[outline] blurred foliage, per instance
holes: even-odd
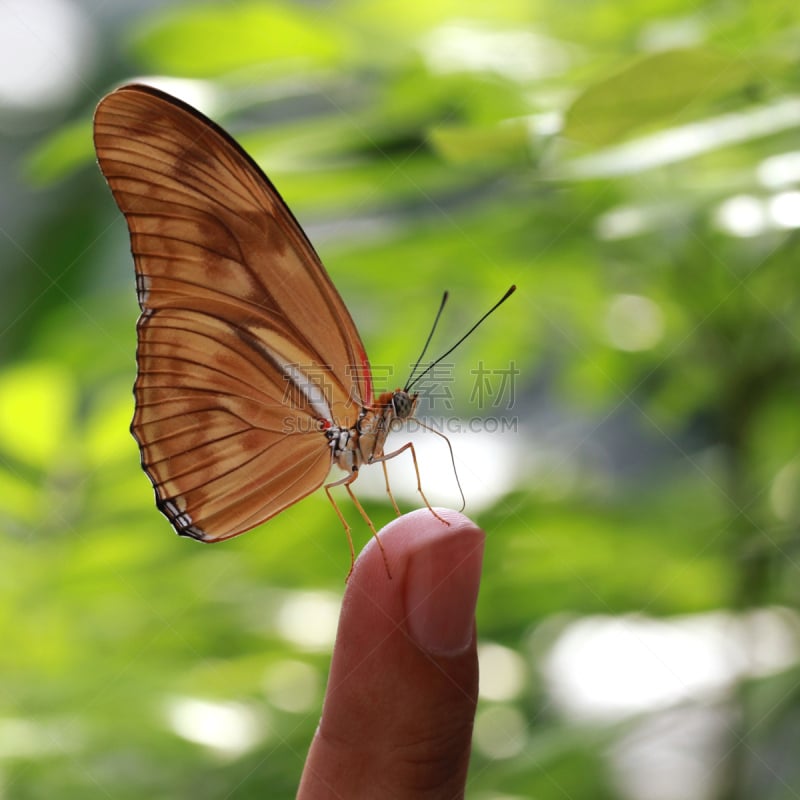
[[[415,353],[441,289],[453,290],[447,334],[463,328],[513,281],[519,294],[458,352],[457,413],[469,416],[469,364],[517,364],[517,481],[477,518],[490,534],[478,617],[480,637],[524,653],[538,625],[561,614],[675,614],[798,603],[800,308],[794,285],[799,260],[800,7],[786,0],[748,4],[662,0],[646,3],[424,2],[345,0],[325,4],[241,2],[135,4],[95,21],[96,60],[66,112],[52,114],[36,136],[7,133],[0,157],[13,178],[3,190],[0,405],[0,797],[229,798],[293,796],[322,696],[331,641],[302,642],[281,622],[298,603],[328,610],[342,592],[347,546],[324,497],[311,497],[259,531],[211,549],[176,539],[156,510],[127,428],[132,412],[136,303],[125,227],[91,158],[91,109],[113,85],[139,75],[171,76],[255,156],[309,231],[358,323],[374,363],[404,365]],[[565,724],[553,711],[532,666],[525,691],[513,703],[526,722],[526,746],[504,759],[476,750],[468,793],[471,797],[620,797],[605,757],[614,730]],[[797,771],[758,769],[800,717],[796,675],[743,684],[730,698],[737,720],[717,797],[790,797],[800,791]],[[226,751],[175,734],[199,697],[252,733],[240,748]],[[306,687],[280,688],[287,672],[310,676]],[[388,520],[386,503],[365,503],[375,522]]]

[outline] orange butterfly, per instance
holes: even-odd
[[[350,488],[362,464],[383,463],[409,448],[416,462],[412,443],[385,454],[384,443],[394,422],[412,417],[418,397],[410,386],[374,397],[370,364],[353,320],[303,230],[264,173],[227,133],[186,103],[145,85],[128,85],[102,99],[94,117],[94,141],[100,167],[129,226],[139,305],[135,412],[130,430],[140,446],[142,466],[153,483],[157,505],[179,534],[210,542],[234,537],[267,520],[324,485],[333,463],[345,471],[345,477],[324,487],[345,529],[354,559],[350,529],[329,490],[343,484],[372,531],[376,530]]]

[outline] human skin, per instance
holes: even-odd
[[[478,685],[478,668],[474,617],[482,566],[484,533],[466,517],[454,511],[436,509],[450,525],[445,525],[424,508],[394,520],[379,533],[393,577],[389,578],[378,544],[373,539],[357,560],[346,588],[322,716],[309,752],[297,797],[301,800],[368,799],[456,800],[464,795]]]

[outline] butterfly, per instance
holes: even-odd
[[[410,386],[375,396],[369,359],[351,316],[303,230],[268,178],[251,158],[222,128],[182,101],[152,87],[134,84],[118,88],[100,101],[94,116],[94,142],[99,164],[129,228],[139,307],[135,409],[130,429],[139,446],[142,466],[152,482],[157,505],[178,533],[209,543],[234,537],[270,519],[323,485],[348,535],[352,566],[354,553],[349,527],[330,490],[343,485],[374,534],[373,524],[350,488],[362,465],[381,462],[389,489],[386,461],[410,449],[425,505],[437,516],[422,492],[412,443],[386,454],[383,446],[392,427],[413,416],[418,396]],[[326,484],[332,464],[344,470],[344,478]]]

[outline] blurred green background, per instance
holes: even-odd
[[[400,382],[423,341],[443,288],[452,298],[434,348],[440,352],[514,281],[520,290],[452,359],[451,408],[427,407],[429,418],[485,420],[484,435],[453,437],[459,473],[492,486],[466,509],[489,533],[478,619],[483,677],[468,798],[792,799],[800,794],[800,616],[800,456],[800,294],[800,8],[794,0],[760,2],[424,2],[120,2],[3,0],[0,17],[0,798],[292,798],[320,708],[348,556],[344,535],[322,492],[252,533],[213,548],[177,538],[156,510],[130,434],[137,307],[127,231],[93,160],[90,120],[95,103],[115,85],[139,77],[183,80],[159,84],[200,106],[235,135],[268,173],[309,233],[353,314],[374,365],[395,365]],[[364,502],[377,525],[390,520],[389,503],[367,492]],[[432,503],[458,504],[421,465]],[[345,502],[359,548],[369,536]]]

